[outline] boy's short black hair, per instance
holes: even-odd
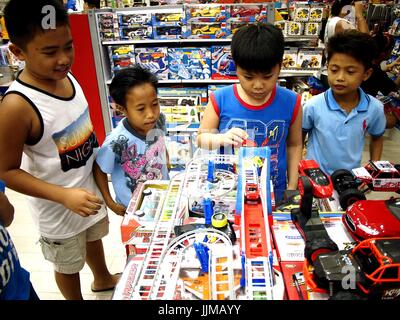
[[[346,30],[343,32],[337,33],[329,39],[327,46],[327,59],[328,63],[334,54],[339,53],[348,55],[361,62],[364,66],[366,70],[372,67],[372,63],[376,56],[377,52],[377,48],[375,43],[373,39],[369,34],[360,32],[352,29],[353,30]]]
[[[284,38],[281,30],[270,23],[257,23],[239,28],[234,34],[231,45],[231,50],[233,59],[236,65],[249,72],[270,72],[273,67],[282,62],[284,51]]]
[[[8,31],[11,42],[23,49],[25,49],[27,44],[32,40],[38,31],[44,31],[42,24],[42,22],[48,23],[48,19],[49,12],[46,8],[42,11],[44,7],[49,5],[53,7],[55,12],[56,26],[60,26],[69,25],[68,14],[65,8],[60,0],[32,0],[28,1],[24,0],[10,0],[4,8],[4,17],[7,31]]]
[[[154,88],[157,92],[158,80],[156,76],[148,70],[144,68],[139,65],[135,65],[135,66],[121,70],[114,76],[111,83],[109,88],[110,94],[113,100],[119,105],[126,108],[126,96],[128,91],[132,88],[141,84],[150,83]]]

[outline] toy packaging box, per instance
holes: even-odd
[[[300,48],[298,54],[298,58],[297,62],[298,66],[302,69],[318,69],[321,67],[322,59],[322,50],[318,50],[312,49]]]
[[[111,75],[114,76],[117,71],[133,66],[135,63],[135,54],[134,52],[135,50],[133,45],[121,45],[119,46],[108,46],[108,50],[110,59]]]
[[[304,35],[311,36],[318,36],[320,29],[320,23],[314,22],[306,22],[304,25]]]
[[[294,21],[286,21],[285,24],[285,28],[284,33],[288,36],[299,36],[303,34],[304,25],[302,22]]]
[[[118,14],[118,19],[120,28],[121,27],[125,26],[128,27],[136,27],[146,25],[152,25],[152,17],[151,13],[129,13],[125,14]]]
[[[135,49],[136,59],[136,63],[148,69],[153,73],[156,74],[159,80],[168,80],[168,64],[167,47],[141,47]]]
[[[227,15],[226,5],[214,4],[188,4],[185,6],[186,14],[186,21],[209,22],[222,22],[226,21]]]
[[[267,9],[265,5],[261,4],[234,4],[232,5],[228,5],[228,11],[227,9],[228,15],[227,14],[228,20],[233,20],[247,22],[267,22]]]
[[[161,25],[155,25],[157,26],[153,26],[153,38],[156,39],[162,39],[160,40],[167,39],[179,39],[183,38],[184,34],[186,33],[187,27],[185,26],[162,25]]]
[[[100,33],[100,38],[104,41],[110,41],[119,40],[119,34],[118,29],[119,31],[118,20],[117,15],[113,13],[103,13],[98,15],[98,22]]]
[[[284,54],[282,64],[282,68],[283,70],[296,68],[298,67],[297,63],[298,57],[298,48],[292,47],[294,48],[290,47],[284,49]]]
[[[231,52],[230,46],[211,46],[212,58],[212,74],[211,79],[237,79],[236,68],[235,64],[232,57]]]
[[[177,80],[182,79],[186,80],[191,79],[202,80],[211,78],[211,53],[208,48],[168,48],[169,79]]]
[[[123,40],[137,40],[148,39],[152,38],[153,34],[153,31],[152,26],[148,26],[144,25],[143,26],[139,26],[121,27],[120,30],[120,39]]]
[[[228,34],[226,26],[226,22],[212,22],[212,23],[200,21],[189,21],[187,25],[187,29],[185,34],[185,38],[190,38],[213,39],[226,38]]]

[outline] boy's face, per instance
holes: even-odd
[[[127,92],[126,99],[126,108],[123,109],[124,114],[127,118],[130,125],[140,134],[145,135],[152,129],[154,128],[160,115],[160,108],[156,91],[152,84],[148,83],[146,83],[133,87]]]
[[[237,75],[241,86],[244,91],[253,104],[258,105],[265,103],[270,94],[275,86],[279,76],[280,70],[280,65],[278,64],[269,72],[264,73],[262,72],[250,72],[245,70],[238,66],[237,67]]]
[[[69,26],[60,26],[55,29],[50,29],[43,32],[40,31],[36,33],[33,39],[27,44],[25,49],[22,49],[12,44],[12,51],[21,60],[26,62],[25,70],[30,73],[30,75],[39,80],[61,80],[65,78],[70,70],[74,59],[74,50]]]
[[[364,65],[353,57],[346,54],[338,53],[334,53],[328,63],[328,81],[331,88],[336,95],[344,95],[348,94],[353,93],[360,87],[361,83],[369,78],[372,72],[372,68],[366,70]]]

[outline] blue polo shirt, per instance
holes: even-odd
[[[335,100],[331,89],[328,90],[314,97],[307,101],[304,106],[302,124],[303,131],[308,133],[307,153],[306,158],[316,160],[324,172],[331,174],[338,169],[346,169],[350,170],[361,165],[362,154],[364,146],[366,132],[375,137],[381,136],[385,133],[386,120],[382,103],[375,98],[367,94],[359,88],[360,102],[350,113],[346,113]]]

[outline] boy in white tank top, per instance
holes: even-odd
[[[4,180],[10,188],[29,196],[29,206],[34,220],[39,229],[41,246],[45,259],[54,264],[56,282],[65,299],[82,299],[80,284],[79,273],[86,261],[94,274],[93,292],[113,289],[119,277],[110,274],[106,266],[101,238],[108,233],[108,218],[101,194],[94,181],[92,173],[92,166],[98,145],[89,114],[88,104],[78,82],[69,72],[74,59],[74,49],[66,11],[59,0],[37,0],[33,1],[11,0],[4,9],[6,25],[11,39],[10,50],[21,60],[25,62],[25,67],[12,84],[3,99],[0,110],[0,179]]]

